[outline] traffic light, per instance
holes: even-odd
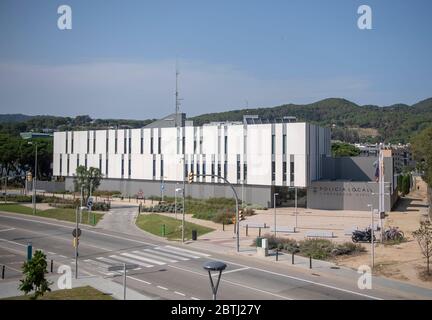
[[[27,176],[26,177],[28,182],[31,182],[32,180],[32,174],[29,170],[29,172],[27,172]]]
[[[239,219],[240,221],[244,220],[243,211],[241,208],[239,211]]]
[[[194,173],[193,172],[189,172],[188,177],[188,182],[191,183],[193,182],[194,177]]]

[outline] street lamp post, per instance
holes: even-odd
[[[274,234],[276,238],[277,229],[276,231],[276,196],[280,195],[278,193],[274,193]]]
[[[33,213],[35,216],[36,212],[36,189],[37,171],[37,158],[38,148],[38,144],[35,142],[30,141],[28,144],[33,145],[34,142],[35,146],[35,162],[34,166],[35,170],[34,169],[33,185],[33,195],[32,199],[33,209]]]
[[[372,203],[367,205],[371,208],[371,267],[373,270],[374,266],[374,211]]]
[[[209,275],[212,292],[213,301],[214,300],[216,300],[216,297],[221,277],[222,271],[227,267],[225,263],[218,261],[208,261],[210,262],[206,262],[203,266],[204,269],[207,270]],[[211,273],[213,271],[219,272],[218,279],[215,286]]]
[[[176,188],[175,191],[175,218],[177,221],[177,192],[181,191],[183,189],[179,188]]]

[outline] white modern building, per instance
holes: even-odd
[[[58,132],[54,133],[53,175],[65,178],[67,189],[73,189],[73,177],[78,166],[95,167],[100,169],[104,177],[99,190],[119,190],[125,195],[134,196],[142,192],[145,197],[153,195],[160,196],[162,192],[166,195],[174,196],[176,185],[182,183],[183,175],[191,171],[197,174],[213,174],[222,176],[234,185],[239,196],[244,202],[268,206],[272,204],[273,194],[277,188],[307,188],[312,181],[321,179],[323,172],[322,160],[330,155],[330,129],[303,122],[297,122],[289,117],[273,121],[266,121],[254,116],[245,116],[242,122],[224,122],[193,126],[192,121],[185,121],[185,114],[173,114],[140,129],[120,129]],[[195,197],[232,197],[232,191],[217,177],[195,177],[195,183],[186,185],[186,194]]]

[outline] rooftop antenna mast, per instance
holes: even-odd
[[[175,115],[176,113],[175,121],[175,125],[177,128],[178,124],[179,126],[178,121],[179,112],[180,102],[178,88],[178,75],[179,77],[178,64],[176,60],[176,81],[175,98]]]

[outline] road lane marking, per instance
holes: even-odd
[[[224,275],[227,274],[236,272],[241,271],[247,270],[251,268],[249,267],[243,267],[245,268],[241,268],[228,271],[224,271],[223,273]],[[217,276],[217,273],[213,273],[212,276]]]
[[[158,285],[157,287],[164,290],[168,290],[168,288],[161,286]]]
[[[172,250],[173,249],[169,249],[162,247],[158,247],[155,249],[167,252],[178,255],[184,256],[190,258],[196,259],[200,258],[199,256],[195,256],[190,254],[185,253]]]
[[[150,253],[146,253],[141,251],[133,251],[133,253],[144,256],[145,257],[151,257],[149,258],[155,257],[155,255]],[[156,258],[166,262],[175,263],[179,261],[168,258],[160,256],[156,256]]]
[[[171,254],[164,252],[159,251],[161,250],[144,249],[144,251],[154,253],[161,256],[168,256],[166,257],[173,258],[178,260],[187,261],[191,259],[183,257],[177,255]]]
[[[164,265],[167,263],[156,260],[148,258],[145,258],[141,256],[135,255],[137,254],[125,253],[121,253],[122,256],[130,257],[131,258],[141,260],[147,262],[148,262],[159,265]]]
[[[294,300],[294,299],[284,296],[280,295],[267,291],[248,286],[238,283],[234,282],[224,279],[221,278],[220,282],[221,281],[226,282],[237,286],[256,291],[266,294],[270,295],[284,299],[289,300]],[[171,265],[167,265],[170,267],[188,272],[196,274],[202,276],[206,277],[208,276],[207,274],[203,274],[198,272]]]
[[[144,280],[139,279],[131,276],[128,276],[126,277],[136,281],[141,282],[146,284],[151,285],[151,283]]]
[[[26,247],[28,246],[17,242],[5,239],[0,238],[0,241],[3,241],[11,243],[25,247]]]
[[[141,266],[149,268],[155,266],[145,263],[141,261],[133,260],[135,259],[130,259],[125,257],[121,257],[116,255],[110,255],[110,259],[111,258],[118,260],[119,260],[119,263],[124,263],[124,262],[141,265]]]
[[[185,294],[177,291],[174,291],[174,293],[182,296],[185,296]]]
[[[190,298],[193,300],[200,300],[200,299],[193,297]]]
[[[168,245],[164,246],[167,248],[170,248],[176,250],[182,251],[187,253],[199,255],[200,256],[208,257],[211,255],[203,253],[182,248],[172,246]]]
[[[7,228],[9,229],[4,229],[0,230],[0,232],[3,232],[15,230],[15,228]]]
[[[251,270],[255,270],[284,277],[292,279],[299,281],[308,283],[340,291],[348,293],[365,297],[376,300],[384,300],[381,298],[377,297],[357,292],[333,286],[321,283],[310,280],[299,278],[294,276],[290,276],[283,274],[259,268],[254,267],[250,267]],[[225,262],[240,265],[238,266],[248,267],[245,265],[243,265],[236,263],[231,262],[227,260],[224,260]]]
[[[48,254],[52,255],[56,255],[57,254],[53,252],[49,252],[48,250]]]

